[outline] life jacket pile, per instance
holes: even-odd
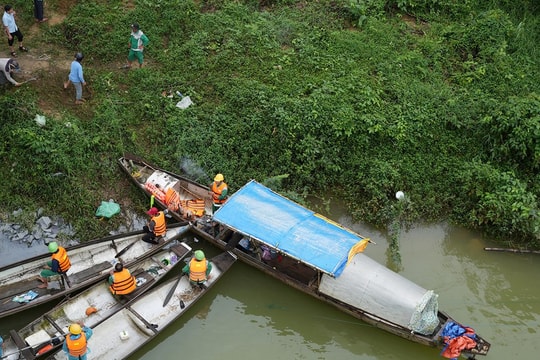
[[[150,182],[146,182],[145,185],[144,185],[147,190],[159,200],[163,202],[165,202],[166,196],[165,192],[160,188],[154,184]]]

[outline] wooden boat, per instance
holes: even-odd
[[[137,289],[128,295],[120,296],[115,296],[111,293],[108,281],[100,281],[87,289],[64,301],[46,313],[19,330],[10,330],[10,338],[5,341],[5,359],[21,359],[32,360],[52,355],[55,351],[59,350],[70,324],[84,322],[87,326],[94,327],[103,322],[117,312],[129,301],[142,295],[153,286],[176,266],[183,267],[185,263],[182,259],[191,252],[191,247],[179,239],[171,241],[152,256],[146,258],[140,262],[134,263],[127,267],[136,279],[137,283]]]
[[[125,359],[154,338],[183,314],[215,284],[227,271],[236,260],[236,256],[228,251],[214,257],[210,260],[213,266],[210,276],[204,287],[192,286],[186,276],[172,279],[159,285],[127,303],[124,307],[105,320],[92,327],[93,335],[89,341],[88,345],[91,351],[89,357],[94,360],[102,359],[106,360]],[[65,360],[66,356],[64,352],[58,352],[52,359]],[[165,300],[172,291],[172,296],[167,304],[163,306]]]
[[[130,154],[126,154],[118,160],[121,169],[126,173],[136,186],[149,196],[154,196],[156,205],[164,209],[168,209],[176,219],[182,219],[178,221],[193,221],[211,213],[212,205],[212,197],[209,188],[201,185],[185,177],[170,172],[151,164],[138,156]],[[176,204],[173,200],[177,195],[179,200]]]
[[[240,260],[307,294],[326,302],[355,317],[400,337],[428,346],[444,348],[445,329],[461,325],[449,315],[438,309],[437,295],[421,287],[373,260],[366,255],[354,252],[363,246],[365,238],[271,191],[255,181],[251,181],[231,196],[213,217],[210,211],[194,220],[194,233],[222,249],[234,252]],[[474,348],[463,351],[463,355],[473,359],[476,355],[486,355],[491,347],[489,342],[477,334]],[[170,182],[182,177],[153,166],[152,170],[165,172]],[[192,182],[190,192],[203,194],[208,189],[202,185],[197,193]],[[139,167],[144,167],[146,163],[131,161],[135,165],[130,170],[137,172]],[[186,220],[180,212],[168,211],[177,220]],[[160,203],[163,208],[167,205]]]
[[[41,283],[37,281],[38,276],[43,267],[52,257],[44,247],[44,254],[0,268],[0,318],[17,313],[38,305],[57,299],[84,288],[107,277],[113,261],[121,260],[126,266],[156,253],[162,247],[171,241],[180,237],[189,228],[185,225],[173,224],[168,226],[168,230],[163,243],[159,245],[153,246],[141,241],[142,231],[134,232],[107,237],[83,243],[66,249],[72,265],[65,276],[58,276],[49,280],[49,287],[45,289],[37,288]]]

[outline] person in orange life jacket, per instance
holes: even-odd
[[[116,263],[114,269],[110,271],[110,275],[108,281],[110,285],[110,290],[112,294],[117,295],[126,295],[132,293],[136,288],[136,282],[135,277],[131,274],[129,270],[123,267],[123,264],[119,262],[120,263]]]
[[[71,265],[67,252],[64,247],[58,246],[58,242],[51,242],[46,246],[48,246],[49,252],[52,253],[51,260],[47,262],[40,274],[38,278],[43,284],[39,285],[38,288],[48,288],[48,279],[49,277],[65,273],[68,271]]]
[[[92,329],[82,324],[75,323],[70,325],[68,329],[69,333],[66,337],[63,346],[63,350],[68,356],[68,360],[87,360],[87,354],[90,353],[90,349],[88,348],[87,343],[93,334]]]
[[[222,204],[226,202],[228,195],[228,187],[224,180],[224,176],[220,173],[215,176],[214,181],[210,186],[212,194],[213,200],[212,212],[214,213],[220,208]]]
[[[165,215],[163,211],[159,211],[156,207],[152,207],[147,213],[151,218],[148,224],[143,227],[143,231],[147,233],[142,237],[142,241],[152,244],[159,244],[158,238],[166,234],[166,224]]]
[[[192,259],[181,271],[185,274],[189,274],[189,279],[192,284],[202,284],[206,282],[212,269],[212,264],[207,260],[206,260],[204,252],[201,250],[196,250]]]

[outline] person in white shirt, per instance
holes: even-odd
[[[13,47],[15,37],[17,37],[19,44],[19,50],[27,53],[28,49],[23,46],[23,35],[16,24],[15,19],[15,11],[11,5],[5,5],[4,9],[5,11],[2,20],[5,31],[8,38],[8,44],[10,48],[10,53],[13,58],[17,55]]]

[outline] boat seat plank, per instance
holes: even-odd
[[[64,331],[49,315],[45,314],[44,317],[61,335],[62,333],[63,335]]]
[[[154,277],[142,269],[138,269],[139,271],[135,270],[133,273],[133,276],[138,279],[142,278],[146,279],[146,282],[136,288],[136,290],[131,293],[126,295],[122,295],[123,299],[127,301],[131,300],[136,297],[137,297],[139,293],[145,289],[153,285],[156,281]]]
[[[172,251],[176,254],[179,259],[184,257],[190,250],[184,246],[182,245],[175,245],[170,248],[171,252]]]
[[[104,261],[104,262],[94,265],[91,267],[77,273],[68,275],[71,283],[74,284],[78,284],[90,279],[98,274],[104,270],[113,268],[110,262]]]
[[[15,330],[10,330],[10,334],[11,338],[21,352],[25,359],[30,360],[31,360],[35,359],[35,355],[34,355],[32,350],[30,349],[26,343],[19,335]]]

